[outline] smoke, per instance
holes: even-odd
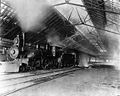
[[[61,33],[58,33],[55,29],[51,29],[49,33],[46,35],[47,41],[50,45],[55,46],[62,46],[61,38],[62,38],[60,34]]]
[[[117,39],[119,43],[118,42],[118,46],[119,47],[115,48],[117,50],[114,50],[113,57],[114,58],[113,62],[115,66],[116,69],[120,70],[120,36],[118,36]]]
[[[47,14],[49,10],[50,5],[48,4],[46,0],[6,0],[6,2],[10,4],[10,5],[15,11],[17,18],[18,19],[23,30],[27,32],[28,31],[34,30],[39,28],[42,27],[42,22],[47,15]]]
[[[109,49],[111,53],[110,53],[112,58],[111,61],[111,65],[114,65],[117,70],[120,70],[120,35],[113,34],[109,33],[110,34],[107,33],[109,41],[109,45],[110,49]],[[114,31],[119,33],[120,31],[120,25],[119,27],[120,21],[117,22],[117,24],[119,25],[113,26],[113,25],[108,27],[107,30]],[[116,31],[116,28],[115,30],[116,26],[118,27]],[[118,18],[120,18],[119,16]]]

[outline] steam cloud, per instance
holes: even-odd
[[[117,70],[118,68],[120,71],[120,35],[113,34],[109,33],[111,34],[106,34],[108,35],[109,43],[110,48],[111,52],[112,55],[111,55],[113,59],[110,61],[112,61],[111,64],[115,66]],[[117,31],[116,28],[115,30],[116,26],[113,26],[113,25],[107,28],[107,30],[109,30],[114,31],[119,33],[120,29],[120,25],[119,27],[120,21],[116,22],[119,24],[117,25],[118,27]],[[119,15],[117,19],[119,19],[120,17]]]
[[[62,45],[61,41],[60,34],[59,34],[54,30],[56,29],[52,29],[51,32],[49,32],[46,36],[48,44],[49,43],[53,46],[61,46]]]
[[[27,32],[28,31],[32,31],[30,30],[36,29],[42,26],[42,24],[41,26],[42,21],[46,15],[49,10],[48,10],[50,6],[47,2],[48,1],[42,0],[6,0],[15,11],[17,18],[18,19],[23,30]]]

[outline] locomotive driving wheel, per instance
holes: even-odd
[[[26,64],[22,64],[19,68],[19,72],[26,72],[27,70],[27,65]]]
[[[50,69],[52,64],[53,64],[52,60],[46,59],[43,61],[42,68],[45,69]]]
[[[46,59],[45,59],[43,64],[44,68],[42,69],[48,69],[49,63],[50,62]]]
[[[41,69],[41,62],[42,61],[38,60],[35,62],[36,66],[37,69]]]

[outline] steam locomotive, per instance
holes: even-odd
[[[19,41],[20,43],[19,36],[18,36],[13,40],[6,39],[4,38],[0,38],[0,71],[5,72],[24,72],[33,70],[48,69],[61,68],[65,67],[69,67],[76,66],[77,64],[77,54],[76,52],[72,50],[72,51],[65,50],[60,47],[55,46],[51,46],[47,43],[46,43],[42,45],[34,45],[25,43],[24,47],[20,48]]]

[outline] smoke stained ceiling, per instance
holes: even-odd
[[[115,6],[119,6],[119,2],[114,2],[114,0],[94,0],[94,3],[93,0],[47,0],[50,5],[55,5],[54,8],[57,9],[58,13],[60,12],[61,15],[55,15],[57,14],[53,12],[51,16],[44,21],[48,23],[43,23],[50,27],[48,28],[44,27],[43,29],[37,30],[36,31],[38,32],[36,35],[35,32],[25,33],[26,34],[26,40],[27,42],[31,42],[36,44],[41,42],[41,41],[45,40],[46,37],[44,36],[50,29],[51,28],[55,29],[57,32],[61,33],[60,38],[63,44],[76,49],[84,49],[84,51],[89,52],[92,48],[92,51],[98,50],[102,53],[99,54],[106,54],[106,51],[110,51],[114,48],[110,46],[114,46],[116,49],[117,43],[118,45],[117,41],[113,36],[115,37],[117,35],[112,35],[115,34],[110,32],[114,32],[119,34],[120,28],[118,24],[119,14],[115,14],[118,13],[120,13],[119,9],[120,8]],[[1,20],[5,20],[7,22],[2,22],[8,25],[10,27],[2,26],[5,24],[1,24],[2,28],[1,33],[3,37],[14,39],[15,35],[22,31],[21,30],[19,24],[20,22],[17,21],[12,8],[8,6],[6,6],[6,2],[4,2],[4,0],[1,1],[4,3],[1,3],[1,13],[2,13],[0,17]],[[104,12],[106,11],[101,11],[98,9],[106,10],[112,12],[114,13]],[[43,31],[45,34],[42,34]],[[17,31],[17,33],[15,32],[13,31]],[[83,47],[84,45],[84,48],[80,48]],[[52,12],[51,10],[50,14]],[[34,38],[35,36],[36,38],[36,39]],[[111,39],[112,37],[113,39],[113,40]],[[115,45],[113,44],[114,42],[115,44]],[[40,31],[41,33],[39,34]]]

